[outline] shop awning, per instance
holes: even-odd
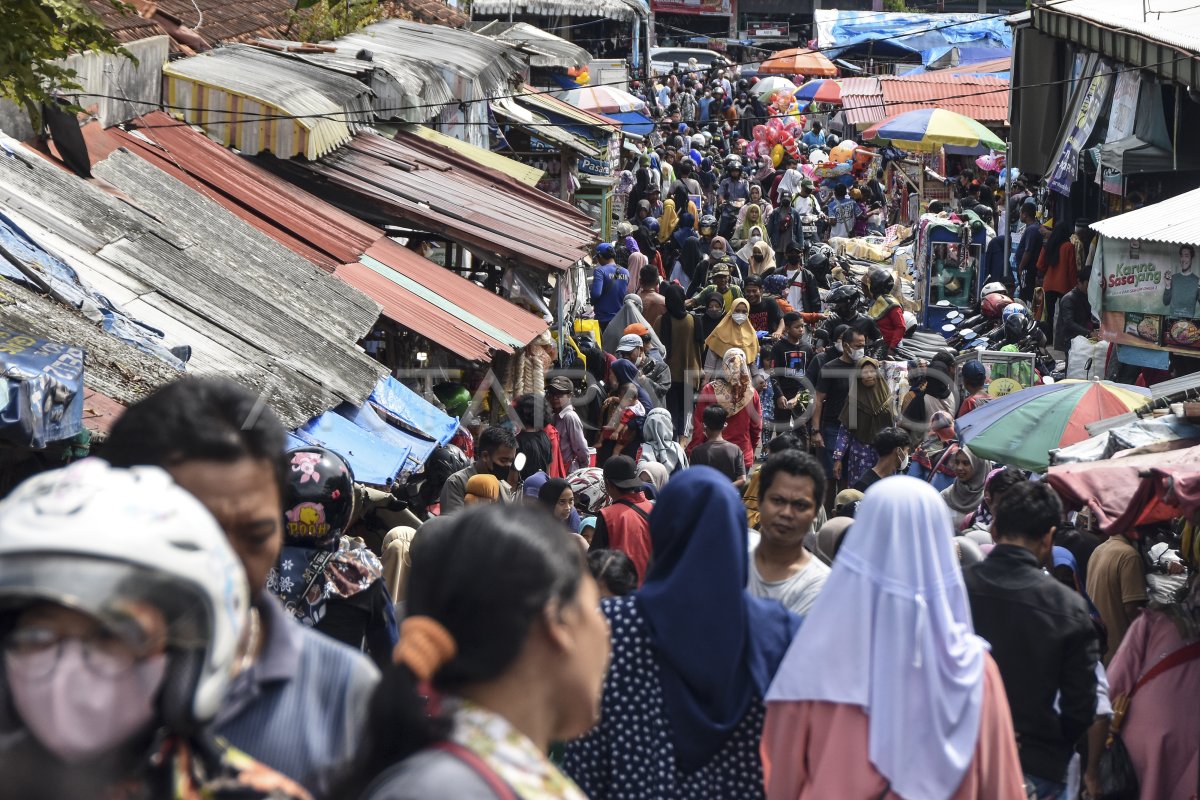
[[[144,117],[145,131],[97,130],[95,125],[84,128],[92,152],[122,145],[217,202],[273,239],[367,294],[384,308],[385,317],[469,360],[490,361],[492,351],[511,352],[514,346],[506,343],[527,337],[517,347],[525,345],[547,328],[543,320],[386,238],[381,230],[337,208],[226,149],[191,128],[179,126],[159,111]],[[353,280],[359,258],[367,253],[423,288],[421,297],[389,280]],[[464,321],[464,310],[493,321],[507,332],[503,338],[487,337]]]
[[[1100,146],[1100,158],[1102,167],[1116,170],[1124,175],[1151,172],[1168,172],[1174,170],[1174,156],[1170,150],[1142,140],[1136,136],[1132,135],[1123,139]]]
[[[400,423],[423,433],[439,445],[448,443],[458,429],[458,420],[450,416],[394,378],[389,375],[382,378],[368,399],[369,403],[378,410],[395,419]]]
[[[496,170],[529,186],[536,186],[545,174],[543,170],[526,165],[521,162],[452,137],[426,126],[414,125],[404,129],[432,143],[448,148],[482,165]]]
[[[416,136],[401,131],[393,140],[371,133],[358,134],[348,144],[316,162],[285,161],[266,155],[259,157],[259,162],[315,191],[359,217],[377,224],[401,224],[440,234],[500,264],[525,266],[545,270],[565,270],[587,255],[594,238],[588,218],[572,206]]]
[[[1200,188],[1166,200],[1093,223],[1089,227],[1104,237],[1119,239],[1136,239],[1144,241],[1200,245],[1200,217],[1196,213],[1197,204],[1200,204]]]
[[[530,136],[547,142],[559,148],[573,151],[581,155],[594,158],[600,157],[603,151],[596,143],[562,126],[554,124],[546,117],[520,105],[510,98],[498,98],[490,102],[490,107],[495,115],[525,131]]]

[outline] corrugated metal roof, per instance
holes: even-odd
[[[581,67],[588,65],[592,59],[590,53],[577,45],[553,34],[523,22],[504,22],[495,20],[475,29],[475,32],[512,45],[525,54],[531,66],[542,68],[558,67],[562,68]]]
[[[85,388],[83,403],[83,422],[85,427],[95,436],[102,438],[106,437],[115,421],[125,411],[125,406],[113,399],[102,393],[90,388]],[[87,377],[85,368],[85,387],[87,382]]]
[[[998,124],[1007,121],[1010,81],[999,77],[954,75],[949,71],[938,71],[914,76],[880,76],[874,79],[858,78],[853,85],[854,91],[848,92],[846,86],[847,81],[843,80],[842,103],[846,121],[860,127],[868,126],[894,115],[918,109],[938,107],[959,113],[987,124]]]
[[[385,224],[402,223],[438,233],[500,263],[519,264],[542,269],[567,269],[586,255],[594,239],[589,219],[572,206],[411,134],[400,132],[393,141],[372,133],[359,134],[347,145],[317,162],[285,161],[263,156],[261,162],[309,185],[319,186],[321,195],[367,220]]]
[[[591,157],[599,157],[604,153],[598,145],[586,138],[563,127],[553,124],[548,118],[529,109],[515,102],[512,98],[502,97],[493,101],[490,105],[494,113],[528,134],[557,146]]]
[[[529,186],[536,186],[544,175],[544,171],[527,165],[521,162],[446,135],[426,126],[414,125],[404,129],[433,143],[457,152],[483,165],[496,170]]]
[[[279,242],[331,272],[342,265],[355,263],[366,253],[453,303],[458,310],[447,310],[392,282],[351,280],[357,269],[338,270],[336,274],[380,303],[386,317],[467,359],[488,361],[492,350],[511,352],[507,339],[519,340],[522,347],[546,329],[546,324],[539,318],[384,237],[383,232],[223,148],[188,127],[149,128],[145,133],[111,130],[102,133],[90,125],[84,129],[91,150],[103,138],[114,139],[222,205]],[[485,335],[466,321],[469,312],[501,328],[509,335],[504,341]],[[164,114],[147,115],[145,125],[157,125],[171,122]],[[146,135],[152,135],[162,146],[153,143]]]
[[[94,169],[123,191],[129,202],[117,199],[27,150],[26,162],[0,158],[0,206],[28,234],[72,265],[83,279],[141,321],[165,332],[168,345],[188,344],[192,349],[189,372],[227,375],[261,393],[289,424],[298,425],[344,400],[361,405],[384,369],[358,350],[354,342],[370,328],[378,309],[370,300],[323,275],[315,266],[297,264],[290,254],[221,208],[128,153],[118,151]],[[128,398],[104,386],[94,387],[124,403]],[[163,382],[151,371],[142,380],[156,385]],[[345,319],[327,319],[334,307]]]
[[[1108,28],[1180,48],[1193,53],[1200,53],[1200,9],[1195,0],[1154,0],[1151,11],[1147,15],[1143,3],[1130,0],[1057,0],[1052,4],[1043,6],[1037,5],[1031,8],[1034,27],[1045,30],[1044,19],[1057,15],[1080,18]]]
[[[1200,215],[1196,214],[1197,205],[1200,201],[1200,188],[1157,203],[1090,224],[1090,228],[1104,237],[1200,246]]]
[[[214,139],[250,155],[267,150],[287,158],[299,154],[314,160],[347,141],[360,123],[369,123],[373,118],[371,89],[354,78],[250,46],[233,45],[169,63],[163,68],[167,106],[188,122],[200,126]]]
[[[468,15],[440,0],[385,0],[382,5],[395,7],[411,15],[415,21],[426,24],[439,24],[452,27],[463,27],[469,20]]]
[[[255,45],[322,68],[349,75],[367,83],[373,93],[372,106],[379,118],[413,122],[424,122],[438,116],[446,105],[455,100],[455,96],[441,73],[423,62],[389,52],[372,53],[356,45],[331,43],[316,45],[292,41],[259,39]]]

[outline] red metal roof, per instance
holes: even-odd
[[[590,219],[572,206],[450,150],[402,131],[392,140],[373,133],[358,133],[351,142],[316,162],[282,161],[267,154],[259,157],[267,164],[307,184],[324,187],[334,202],[374,222],[407,225],[440,234],[496,261],[546,269],[565,270],[585,256],[595,238]]]
[[[87,387],[84,392],[83,403],[83,423],[86,429],[95,434],[106,436],[117,419],[125,410],[124,405],[106,395]]]
[[[879,76],[877,90],[864,81],[855,85],[855,93],[848,94],[843,85],[842,102],[847,122],[859,126],[873,124],[894,115],[914,110],[935,107],[943,108],[969,117],[985,124],[998,125],[1006,122],[1008,115],[1009,80],[997,77],[957,75],[941,71],[914,76]]]
[[[386,238],[382,230],[360,220],[237,155],[188,126],[182,126],[159,111],[142,118],[145,130],[131,132],[87,126],[85,132],[91,152],[106,138],[114,140],[238,215],[257,229],[363,291],[383,306],[386,317],[468,359],[489,361],[492,349],[510,353],[514,348],[485,333],[451,310],[442,308],[385,279],[365,285],[351,278],[359,273],[356,262],[365,253],[444,298],[469,314],[479,317],[525,344],[547,328],[542,319]]]

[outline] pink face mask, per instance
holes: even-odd
[[[135,734],[147,728],[155,720],[155,701],[166,670],[166,654],[160,654],[141,660],[113,675],[100,674],[85,662],[82,643],[77,639],[66,639],[61,643],[62,651],[56,666],[47,675],[31,670],[28,663],[45,655],[24,656],[10,653],[6,657],[7,679],[15,707],[31,734],[47,749],[68,764],[82,762],[117,748]],[[104,657],[92,654],[91,660]]]

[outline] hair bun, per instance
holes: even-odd
[[[441,623],[429,616],[413,616],[405,619],[400,626],[400,639],[393,652],[393,661],[408,667],[419,681],[429,681],[438,669],[454,657],[457,651],[457,647],[454,637]]]

